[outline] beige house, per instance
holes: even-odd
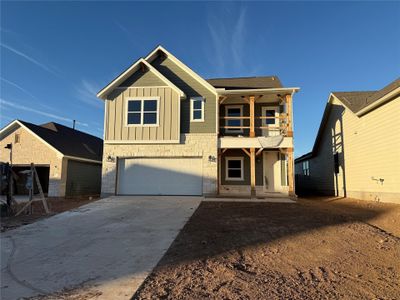
[[[312,152],[305,154],[295,160],[296,183],[296,193],[301,194],[319,194],[379,201],[400,203],[400,80],[399,78],[382,89],[377,91],[355,92],[334,92],[330,94]]]
[[[30,169],[30,164],[34,162],[44,193],[50,197],[66,197],[100,194],[102,149],[103,144],[101,139],[83,132],[53,122],[37,125],[23,121],[15,120],[0,130],[0,163],[10,163],[12,158],[12,168],[18,179],[14,181],[13,189],[16,195],[23,195],[28,193],[26,186],[26,175],[22,171]],[[12,152],[4,147],[11,144]]]
[[[105,105],[105,123],[102,190],[103,195],[215,195],[219,194],[228,195],[262,196],[271,195],[294,195],[294,175],[292,113],[292,96],[299,88],[284,88],[276,76],[237,78],[221,78],[205,80],[160,45],[145,57],[138,60],[130,67],[99,92],[97,96],[103,100]]]

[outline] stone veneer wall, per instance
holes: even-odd
[[[203,194],[209,196],[217,194],[217,134],[181,134],[181,144],[104,144],[102,176],[102,196],[114,195],[116,191],[117,158],[131,157],[202,157],[203,163]],[[111,162],[107,160],[108,155],[116,160]],[[215,158],[214,162],[209,160],[209,156]]]
[[[5,162],[10,162],[9,151],[10,150],[4,149],[7,143],[13,143],[13,165],[30,165],[32,162],[38,165],[49,165],[50,167],[48,197],[65,197],[66,181],[66,172],[67,160],[60,155],[51,148],[25,129],[20,127],[0,141],[0,161]],[[20,143],[15,143],[15,134],[20,134]]]

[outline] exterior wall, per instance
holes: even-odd
[[[215,95],[185,71],[168,58],[158,58],[151,63],[156,69],[186,94],[187,98],[181,101],[181,133],[216,133],[216,103],[217,99]],[[190,122],[190,97],[194,97],[196,96],[202,96],[205,100],[205,122]]]
[[[309,160],[310,176],[300,176],[298,184],[302,186],[301,188],[317,194],[332,195],[352,197],[367,200],[372,200],[388,202],[400,202],[400,148],[400,120],[397,115],[400,110],[400,97],[397,98],[359,118],[349,110],[338,100],[334,98],[331,105],[331,110],[318,148],[317,155]],[[334,160],[333,155],[335,151],[339,154],[339,174],[334,175]],[[301,161],[296,166],[296,174],[301,173]],[[383,182],[378,181],[382,178]]]
[[[240,149],[227,149],[221,156],[221,165],[220,176],[221,180],[220,189],[220,194],[225,195],[235,195],[246,196],[250,195],[250,158]],[[288,186],[283,184],[278,190],[267,192],[264,187],[264,153],[263,153],[256,157],[256,163],[255,167],[256,175],[256,194],[259,196],[265,196],[288,195]],[[226,179],[226,157],[243,157],[244,177],[244,181],[234,181]],[[272,171],[274,175],[274,180],[277,180],[281,186],[282,182],[282,174],[288,175],[286,170],[283,171],[280,164]],[[273,155],[277,154],[277,151],[265,151],[263,152]],[[276,161],[281,160],[276,155],[276,160]]]
[[[180,125],[179,110],[181,103],[180,97],[177,92],[169,87],[134,87],[125,89],[117,89],[107,97],[111,100],[106,100],[105,129],[105,140],[124,141],[156,141],[173,141],[178,142],[179,138],[179,129]],[[127,102],[130,97],[140,97],[142,96],[146,97],[151,96],[156,96],[160,97],[159,106],[159,125],[150,127],[146,126],[126,126],[127,110]]]
[[[163,81],[152,72],[150,71],[143,72],[141,71],[137,71],[120,85],[120,87],[137,87],[158,86],[166,86],[165,82]]]
[[[61,197],[65,196],[66,180],[66,175],[65,160],[52,149],[25,129],[20,127],[0,141],[0,161],[5,162],[10,162],[9,150],[5,149],[6,144],[13,143],[13,165],[29,165],[32,163],[39,165],[50,165],[49,186],[48,197]],[[20,143],[15,143],[15,133],[20,134]]]
[[[101,164],[92,163],[73,160],[69,159],[67,165],[66,196],[78,196],[99,195],[101,188]]]
[[[102,195],[114,195],[116,190],[117,174],[117,158],[132,157],[201,157],[203,161],[203,195],[215,195],[217,192],[217,135],[215,134],[182,134],[180,144],[155,144],[149,145],[143,144],[139,145],[131,144],[104,144],[102,179]],[[108,155],[114,158],[112,162],[107,160]],[[216,158],[209,160],[209,156]]]

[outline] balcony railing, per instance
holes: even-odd
[[[253,123],[256,121],[261,121],[262,124],[264,120],[275,120],[275,124],[263,124],[258,126],[254,124],[254,133],[261,130],[261,134],[254,134],[253,136],[278,135],[288,136],[292,136],[292,132],[289,131],[289,122],[287,114],[283,113],[280,113],[279,116],[255,116]],[[230,129],[249,130],[248,136],[249,135],[251,136],[250,132],[252,128],[251,123],[251,116],[221,116],[219,119],[225,122],[228,120],[249,120],[249,125],[234,126],[224,125],[220,125],[220,129]],[[240,135],[245,135],[244,132],[224,132],[223,135]]]

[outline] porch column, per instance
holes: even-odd
[[[254,198],[256,195],[256,187],[255,170],[255,159],[256,155],[255,152],[255,148],[250,148],[250,170],[251,188],[251,198]]]
[[[250,114],[250,131],[249,136],[251,137],[255,137],[254,122],[255,124],[254,117],[254,108],[255,98],[254,96],[250,96],[249,98]]]
[[[288,167],[288,182],[289,192],[289,196],[295,196],[294,185],[294,165],[293,152],[293,148],[289,148],[287,149]]]
[[[293,95],[289,94],[285,96],[286,107],[287,121],[287,133],[286,133],[288,137],[293,137],[293,132],[292,113],[292,96]]]

